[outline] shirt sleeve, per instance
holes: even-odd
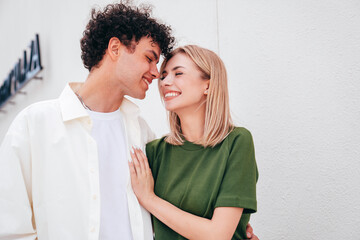
[[[245,213],[253,213],[257,211],[256,190],[256,184],[258,177],[258,172],[255,157],[253,140],[250,132],[244,128],[236,128],[233,133],[234,138],[228,138],[229,155],[224,175],[216,202],[214,207],[236,207],[243,208]]]
[[[145,134],[146,138],[145,139],[145,143],[147,143],[154,140],[156,137],[156,136],[147,123],[143,118],[139,117],[139,119],[140,127]]]
[[[0,239],[36,239],[35,225],[32,207],[31,186],[31,159],[29,137],[27,123],[24,114],[20,113],[18,117],[14,121],[10,127],[0,147]]]

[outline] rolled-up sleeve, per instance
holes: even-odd
[[[257,211],[256,190],[256,185],[258,178],[258,171],[255,156],[254,146],[252,136],[250,132],[244,128],[240,128],[236,130],[238,133],[229,147],[230,152],[225,173],[216,202],[215,207],[235,207],[244,208],[244,213],[253,213]]]

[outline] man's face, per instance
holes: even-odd
[[[117,62],[117,66],[116,73],[118,81],[121,81],[124,94],[133,97],[133,98],[144,99],[147,91],[150,85],[154,79],[159,77],[159,73],[157,68],[157,64],[159,60],[160,54],[160,49],[158,44],[154,43],[152,39],[153,38],[143,37],[136,46],[134,50],[124,49],[121,54]]]

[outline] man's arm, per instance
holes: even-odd
[[[24,114],[20,113],[10,127],[0,147],[0,239],[36,239],[36,236],[34,216],[32,207],[31,166],[31,160],[29,137],[27,122]]]

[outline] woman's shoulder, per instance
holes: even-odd
[[[251,133],[247,128],[243,127],[234,127],[234,129],[230,132],[228,137],[231,138],[239,138],[237,137],[250,138],[248,137],[252,138],[252,134]]]
[[[157,139],[154,140],[146,144],[146,154],[148,158],[150,165],[153,167],[156,162],[159,162],[155,159],[159,158],[157,156],[163,152],[164,152],[165,149],[167,144],[168,144],[165,140],[165,135],[164,137]]]
[[[160,148],[165,147],[167,143],[165,140],[165,136],[162,137],[151,141],[146,144],[146,151],[149,152],[155,152]]]
[[[149,147],[153,147],[158,146],[164,144],[166,144],[165,137],[166,136],[162,136],[164,137],[158,138],[147,143],[146,145],[147,149]]]
[[[227,141],[227,145],[230,149],[239,144],[244,145],[253,145],[253,138],[251,133],[247,128],[243,127],[233,127],[235,128],[231,131],[226,139]]]

